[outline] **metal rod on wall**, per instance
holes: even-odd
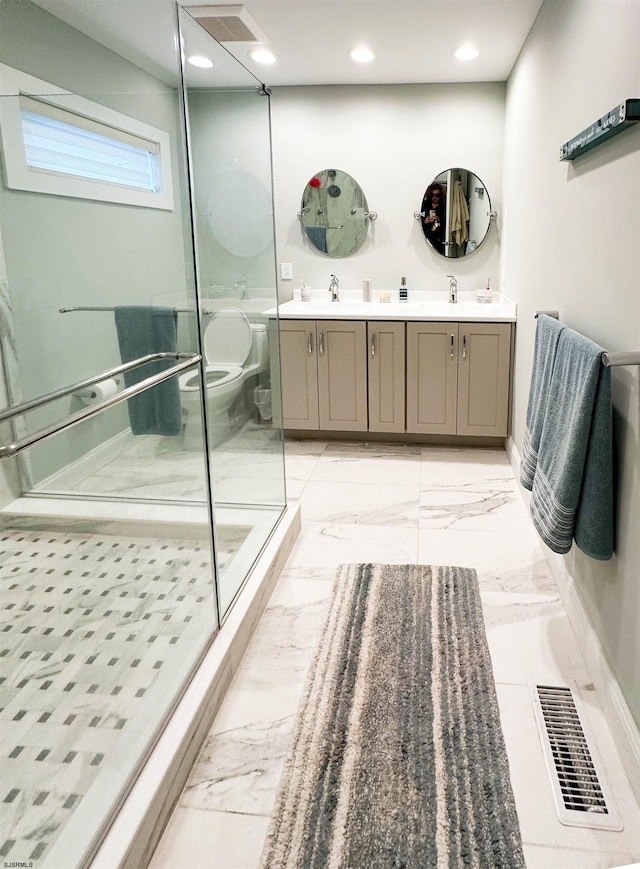
[[[605,351],[602,355],[602,361],[604,365],[609,367],[614,366],[627,366],[640,365],[640,351],[635,351],[616,353]]]
[[[74,306],[72,307],[64,307],[59,309],[59,313],[66,313],[80,311],[85,312],[89,311],[94,312],[94,311],[103,312],[112,312],[116,309],[113,307],[91,306]],[[196,308],[184,308],[178,307],[173,309],[179,313],[196,313]],[[203,309],[201,313],[205,315],[213,313],[211,310]]]
[[[602,356],[602,364],[608,367],[619,366],[627,366],[640,365],[640,351],[615,352],[603,351]],[[550,310],[540,310],[535,312],[535,318],[537,319],[539,315],[544,314],[559,320],[559,312]]]

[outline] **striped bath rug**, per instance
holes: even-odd
[[[415,565],[358,564],[339,567],[320,643],[307,680],[262,859],[262,869],[457,869],[525,866],[485,631],[476,572],[467,568]]]

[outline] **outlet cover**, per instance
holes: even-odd
[[[281,265],[281,280],[293,280],[293,271],[292,264],[283,262]]]

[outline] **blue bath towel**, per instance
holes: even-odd
[[[150,306],[117,306],[115,310],[115,320],[122,363],[156,352],[177,352],[177,314],[174,308]],[[177,435],[181,433],[181,410],[178,377],[173,377],[129,399],[127,403],[132,433],[136,435],[146,434]],[[130,386],[171,366],[175,360],[164,360],[145,365],[125,374],[125,386]]]
[[[613,482],[611,385],[609,368],[601,364],[603,349],[575,331],[565,327],[559,335],[555,362],[550,381],[532,488],[531,511],[534,524],[545,543],[555,552],[567,553],[574,541],[589,556],[603,561],[613,555]]]
[[[549,396],[549,389],[555,361],[559,337],[565,326],[547,315],[539,314],[537,321],[533,365],[526,420],[526,425],[521,462],[520,479],[523,487],[532,490],[537,464],[539,447]]]

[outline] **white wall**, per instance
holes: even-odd
[[[559,147],[626,98],[640,96],[640,4],[621,0],[546,0],[508,83],[505,140],[504,207],[506,229],[501,268],[507,294],[518,302],[513,434],[518,451],[522,448],[532,361],[536,309],[558,309],[563,322],[610,350],[640,350],[640,123],[571,163],[559,162]],[[588,616],[635,721],[640,725],[640,367],[613,369],[615,448],[617,463],[617,543],[615,557],[609,562],[593,561],[574,548],[567,556],[549,556],[555,571],[562,576],[567,596],[576,595]]]
[[[374,290],[397,289],[404,274],[411,289],[447,290],[446,274],[452,272],[460,278],[459,289],[473,289],[486,285],[487,276],[497,286],[502,212],[502,168],[505,86],[499,83],[458,85],[406,85],[273,88],[272,109],[277,261],[293,263],[294,281],[278,280],[280,300],[288,300],[302,279],[315,289],[328,289],[331,272],[337,274],[344,289],[361,289],[363,278],[372,278]],[[420,209],[425,188],[438,173],[455,165],[472,170],[485,183],[499,218],[480,248],[468,257],[452,260],[438,256],[427,242],[413,214]],[[370,208],[379,213],[361,250],[349,258],[335,259],[318,252],[307,242],[297,215],[305,185],[317,171],[334,167],[351,174],[362,186]]]

